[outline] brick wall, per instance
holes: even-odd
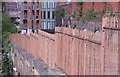
[[[93,2],[84,2],[83,5],[83,12],[84,12],[89,9],[93,9]]]
[[[119,4],[120,2],[83,2],[83,4],[82,8],[83,12],[87,11],[89,9],[93,9],[95,13],[96,12],[99,12],[101,10],[107,11],[109,7],[113,9],[113,11],[118,12],[119,10]],[[61,6],[66,9],[65,10],[71,10],[70,13],[75,12],[73,11],[78,11],[79,10],[79,6],[76,5],[76,2],[72,2],[72,4],[71,5]],[[68,11],[68,12],[69,12],[70,11]]]

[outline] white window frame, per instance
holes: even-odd
[[[44,2],[42,2],[42,8],[44,8]]]
[[[52,29],[51,28],[50,22],[46,23],[48,24],[48,29]]]
[[[53,15],[52,11],[50,11],[50,19],[52,19],[52,15]]]
[[[55,8],[55,2],[53,0],[52,4],[52,8]]]
[[[50,2],[48,0],[48,8],[50,8]]]

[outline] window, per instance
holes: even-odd
[[[51,5],[49,5],[51,9],[52,7],[52,2],[48,3]]]
[[[47,25],[45,21],[44,24],[44,29],[47,29]]]
[[[50,8],[50,2],[48,2],[48,8]]]
[[[32,30],[33,28],[34,23],[33,25],[33,19],[32,22]]]
[[[51,29],[50,22],[48,22],[48,29]]]
[[[42,2],[42,8],[44,8],[44,2]]]
[[[48,19],[50,19],[50,11],[48,11]]]
[[[27,4],[27,1],[24,1],[25,4]]]
[[[49,12],[51,12],[50,15],[50,19],[52,19],[52,11]]]
[[[52,22],[50,22],[50,29],[52,29]]]
[[[55,27],[55,23],[53,21],[52,29],[56,28]]]
[[[52,5],[53,7],[54,9],[55,7],[55,3],[54,1]]]
[[[44,19],[46,19],[46,11],[44,11],[43,18]]]
[[[37,4],[39,4],[39,1],[37,1]]]
[[[55,13],[56,12],[52,11],[52,19],[55,19]]]
[[[39,10],[35,11],[37,12],[37,15],[39,15]]]
[[[42,24],[41,28],[44,29],[44,22],[42,22]]]
[[[44,2],[44,8],[48,7],[47,6],[47,4],[46,6],[47,2]]]
[[[43,18],[42,14],[42,10],[41,13],[41,20]]]
[[[34,15],[34,10],[32,10],[32,14]]]
[[[36,4],[34,2],[31,3]]]

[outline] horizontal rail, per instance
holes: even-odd
[[[83,37],[82,39],[82,37],[78,37],[73,35],[73,36],[69,34],[61,32],[56,31],[56,33],[68,35],[68,36],[73,37],[79,39],[88,41],[92,43],[94,43],[100,45],[101,45],[101,42],[100,42],[93,40],[87,39]]]
[[[105,29],[116,30],[120,31],[120,28],[110,27],[103,27],[103,29]]]

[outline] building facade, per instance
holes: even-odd
[[[21,7],[20,2],[2,2],[2,13],[4,13],[8,15],[9,17],[10,15],[10,19],[11,18],[13,23],[18,25],[20,20],[20,10],[21,12],[20,8],[21,10],[20,5]]]
[[[110,10],[117,13],[120,12],[120,2],[78,2],[78,3],[82,5],[78,6],[80,5],[77,5],[77,2],[59,2],[57,5],[57,8],[63,8],[66,12],[67,10],[67,13],[64,18],[64,22],[66,22],[64,24],[65,26],[68,25],[68,21],[71,19],[69,19],[75,11],[76,12],[80,11],[80,8],[82,13],[83,13],[89,10],[91,10],[96,13],[96,15],[101,13],[102,12],[108,12]],[[56,25],[62,24],[62,20],[61,23],[58,22],[60,21],[57,21],[57,22],[58,24]]]
[[[46,30],[50,29],[54,29],[55,27],[55,13],[56,5],[55,1],[49,1],[51,2],[45,1],[40,1],[42,2],[38,1],[33,1],[29,2],[31,1],[26,2],[28,1],[22,3],[22,7],[21,12],[22,10],[21,17],[21,23],[23,27],[21,28],[28,29],[33,29],[31,30],[41,29],[45,30],[48,29]]]
[[[42,18],[41,23],[41,29],[54,29],[55,27],[55,16],[56,2],[54,1],[44,1],[42,2],[42,6],[41,17],[42,15],[41,20]]]
[[[26,2],[28,1],[22,3],[21,14],[21,22],[22,28],[27,29],[35,29],[40,28],[40,17],[41,19],[40,14],[40,5],[39,4],[41,3],[37,2],[38,3],[32,2]]]
[[[4,8],[5,13],[9,15],[11,17],[18,17],[18,11],[21,9],[18,8],[18,4],[15,2],[5,2],[3,3],[5,7]]]

